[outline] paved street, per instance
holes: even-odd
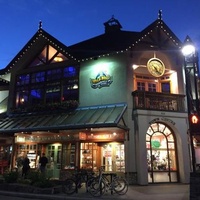
[[[131,200],[156,200],[154,199],[161,200],[189,200],[189,185],[181,184],[158,184],[160,185],[154,184],[156,185],[140,186],[130,186],[128,191],[127,194],[121,196],[116,194],[111,195],[109,192],[102,196],[101,199],[105,199],[110,200],[108,199]],[[30,199],[37,200],[41,199],[52,200],[68,200],[72,199],[76,200],[80,199],[85,200],[98,199],[100,198],[95,198],[90,195],[86,193],[84,188],[83,188],[81,189],[80,189],[78,194],[74,194],[70,196],[69,195],[61,194],[43,195],[35,194],[15,193],[0,191],[0,199],[13,200],[26,200]],[[9,196],[5,196],[6,193]],[[14,197],[10,196],[12,195],[16,197]]]

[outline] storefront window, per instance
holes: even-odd
[[[116,171],[119,172],[125,172],[125,158],[124,151],[125,153],[124,148],[124,144],[117,144],[115,148],[116,148]]]
[[[102,165],[104,166],[105,170],[105,171],[120,172],[125,172],[125,165],[124,148],[124,144],[116,143],[105,143],[102,148]]]
[[[33,168],[38,168],[38,166],[39,162],[38,164],[39,157],[41,154],[41,145],[33,144],[19,144],[18,146],[17,144],[17,149],[15,159],[15,167],[18,168],[22,167],[22,160],[26,154],[30,161],[30,167]]]
[[[176,158],[174,137],[170,129],[163,124],[157,123],[153,123],[149,128],[147,132],[146,139],[147,156],[147,160],[148,170],[151,171],[176,171],[177,169]]]
[[[75,162],[76,148],[75,144],[71,143],[66,143],[68,144],[63,144],[63,157],[62,162],[64,170],[65,169],[74,169],[75,167]]]
[[[97,143],[81,143],[81,152],[80,150],[81,156],[81,161],[80,166],[82,169],[93,170],[97,170]]]

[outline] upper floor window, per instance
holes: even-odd
[[[43,71],[30,73],[17,76],[16,89],[16,93],[15,95],[16,99],[16,103],[15,107],[24,109],[29,110],[35,107],[51,105],[57,105],[62,104],[69,105],[72,101],[74,106],[75,105],[74,101],[78,102],[79,96],[79,72],[78,67],[74,66],[70,66],[61,68],[59,68]]]
[[[32,74],[31,77],[31,83],[38,83],[46,81],[45,80],[45,72],[44,71],[42,72],[37,72]]]
[[[142,91],[149,91],[156,92],[157,85],[155,84],[157,83],[146,82],[138,81],[137,84],[137,90]]]
[[[145,91],[145,83],[143,82],[137,82],[137,90],[144,91]]]
[[[161,83],[161,91],[166,93],[170,93],[170,82],[165,82]]]
[[[170,93],[171,91],[170,92],[171,87],[169,77],[166,76],[161,78],[158,78],[146,76],[136,75],[134,81],[134,90],[144,91],[155,92],[161,92]]]
[[[73,77],[77,72],[76,73],[76,68],[75,68],[71,66],[64,68],[64,77]]]
[[[30,75],[28,74],[24,74],[17,77],[17,85],[20,86],[29,84],[30,80]]]
[[[48,70],[46,74],[46,81],[48,81],[57,80],[62,78],[62,69],[51,69],[53,70]]]
[[[148,83],[148,91],[156,92],[156,84],[154,83]]]

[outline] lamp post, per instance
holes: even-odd
[[[198,80],[198,58],[196,50],[189,36],[187,36],[184,42],[183,49],[182,47],[182,51],[184,58],[184,67],[185,75],[186,87],[187,107],[188,111],[189,129],[189,130],[191,150],[192,168],[193,172],[196,172],[196,162],[194,145],[193,141],[194,131],[192,128],[193,122],[191,116],[194,115],[198,117],[199,115],[199,106],[198,89],[197,82],[198,84],[197,78]]]

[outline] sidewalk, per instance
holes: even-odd
[[[67,195],[62,193],[60,194],[45,195],[41,194],[19,193],[10,192],[6,191],[0,191],[1,196],[2,195],[13,196],[30,198],[31,199],[35,198],[40,199],[57,200],[80,199],[84,200],[89,199],[105,199],[109,200],[111,199],[138,200],[189,200],[189,185],[183,184],[153,184],[155,185],[141,186],[129,186],[129,188],[128,192],[124,195],[119,195],[115,194],[111,195],[109,191],[101,197],[92,197],[90,194],[86,193],[85,188],[81,188],[78,193],[71,195]]]

